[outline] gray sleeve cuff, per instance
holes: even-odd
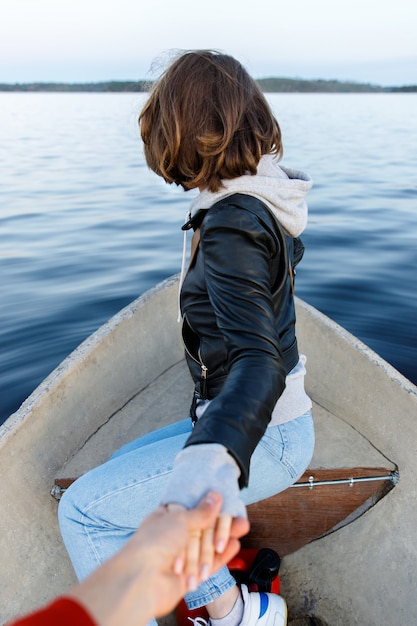
[[[219,492],[223,499],[222,513],[226,513],[236,517],[247,517],[246,508],[241,499],[238,481],[240,474],[240,470],[236,462],[223,445],[219,444],[202,444],[188,446],[179,453],[176,458],[173,471],[170,477],[161,501],[162,504],[177,503],[188,509],[194,508],[205,494],[211,490]]]

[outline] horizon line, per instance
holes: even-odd
[[[253,79],[259,83],[267,83],[271,81],[279,81],[290,84],[299,83],[305,85],[335,85],[370,88],[373,91],[406,90],[413,91],[417,91],[417,83],[405,83],[398,85],[383,85],[366,81],[362,81],[350,79],[349,80],[333,78],[330,79],[320,78],[309,79],[307,78],[278,76],[266,76]],[[8,82],[0,82],[0,91],[10,91],[14,88],[47,87],[68,87],[109,86],[114,85],[115,87],[124,85],[127,86],[142,86],[147,85],[151,86],[154,81],[147,79],[109,79],[107,80],[62,81],[48,80],[39,80]],[[268,86],[266,84],[263,89]]]

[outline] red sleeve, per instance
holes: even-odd
[[[5,626],[57,626],[58,623],[61,626],[98,626],[95,622],[84,608],[73,599],[63,597],[56,600],[42,609],[7,624]]]

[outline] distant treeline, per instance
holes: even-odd
[[[408,85],[397,87],[384,87],[367,83],[346,82],[335,80],[309,80],[271,77],[258,79],[257,81],[263,91],[268,93],[372,93],[417,92],[417,85]],[[0,84],[0,91],[5,92],[125,92],[148,92],[152,85],[149,81],[141,80],[137,81],[114,81],[90,83],[41,83],[28,83]]]
[[[152,84],[149,81],[110,81],[106,82],[86,83],[62,83],[46,82],[26,83],[4,84],[0,83],[0,91],[15,92],[107,92],[145,92],[149,90]]]
[[[417,85],[413,85],[397,87],[384,87],[367,83],[346,82],[335,80],[321,80],[323,79],[312,80],[281,78],[264,78],[256,80],[263,91],[269,93],[273,92],[312,93],[360,93],[405,92],[417,92]]]

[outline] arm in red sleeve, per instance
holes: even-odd
[[[29,615],[21,617],[15,621],[9,623],[5,626],[55,626],[59,623],[59,626],[98,626],[86,610],[74,600],[70,598],[62,597],[54,601],[45,607]]]

